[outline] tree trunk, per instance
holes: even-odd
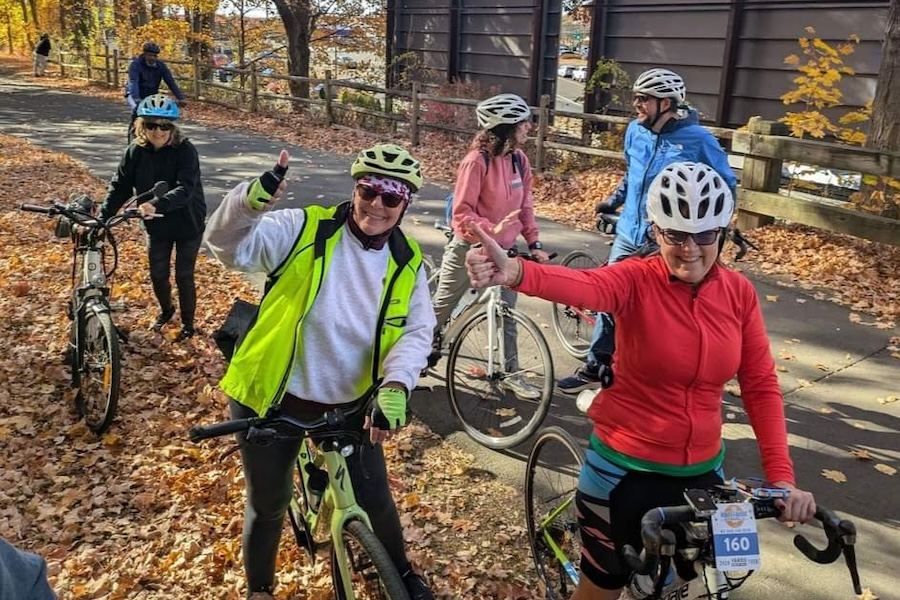
[[[310,0],[273,0],[283,23],[287,37],[288,55],[288,69],[291,76],[308,77],[310,62],[310,35],[314,25]],[[309,98],[309,82],[300,82],[290,81],[290,91],[293,96],[303,98]],[[303,107],[298,103],[293,103],[294,111],[300,111]]]
[[[864,146],[877,150],[900,151],[900,113],[896,110],[900,99],[900,0],[891,0],[889,9],[875,96],[873,103],[869,131]],[[862,184],[859,194],[862,206],[868,210],[889,218],[900,218],[900,197],[895,188],[887,184],[888,178],[880,178],[878,184]]]
[[[900,0],[891,0],[882,51],[882,55],[875,97],[873,102],[870,128],[865,146],[876,149],[897,151],[900,147],[900,113],[897,109],[900,104]]]
[[[39,13],[37,8],[37,4],[36,0],[30,0],[29,4],[30,4],[31,11],[34,24],[38,34],[43,32],[39,31],[41,27]]]

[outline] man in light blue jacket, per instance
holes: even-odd
[[[597,205],[597,213],[611,213],[624,204],[616,228],[616,235],[607,260],[611,264],[645,250],[655,249],[655,243],[647,236],[650,225],[646,215],[647,192],[654,177],[668,165],[675,162],[698,162],[707,164],[719,173],[734,193],[737,180],[727,161],[727,156],[714,136],[699,124],[698,112],[685,104],[686,90],[683,79],[677,74],[666,69],[654,68],[640,74],[633,85],[633,104],[638,116],[627,127],[625,138],[626,175],[614,193]],[[557,385],[562,393],[570,394],[611,384],[611,358],[614,348],[614,325],[609,315],[599,313],[586,362],[573,375],[560,380]]]

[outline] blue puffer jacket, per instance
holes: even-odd
[[[690,109],[686,118],[669,120],[658,134],[651,131],[635,120],[630,123],[625,134],[626,175],[618,188],[608,200],[614,207],[625,204],[616,227],[616,233],[635,246],[640,246],[645,240],[649,226],[646,204],[649,187],[656,175],[666,166],[674,162],[693,161],[707,164],[717,170],[734,194],[737,180],[727,161],[727,156],[714,136],[701,126],[696,109]]]

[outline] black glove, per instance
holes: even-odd
[[[247,201],[251,208],[258,210],[262,210],[277,190],[287,172],[287,168],[276,164],[272,170],[267,171],[251,183],[248,193]]]
[[[610,198],[597,203],[595,206],[595,212],[598,214],[612,214],[616,212],[616,208],[613,204]]]

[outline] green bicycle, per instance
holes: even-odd
[[[318,550],[330,550],[332,579],[337,600],[410,600],[403,581],[387,552],[372,530],[368,515],[357,503],[346,460],[359,446],[361,433],[345,429],[345,421],[366,410],[370,403],[363,403],[351,410],[336,409],[313,421],[305,422],[290,416],[280,414],[228,421],[190,428],[189,436],[193,442],[234,433],[245,432],[247,443],[269,443],[279,440],[303,438],[298,455],[294,491],[288,513],[297,544],[306,551],[312,563],[316,560]]]
[[[684,489],[685,505],[651,508],[641,520],[642,550],[625,545],[621,556],[634,572],[622,595],[622,599],[635,600],[725,600],[752,575],[754,563],[741,556],[725,563],[734,554],[746,553],[754,546],[758,560],[759,548],[754,525],[753,534],[723,534],[716,530],[715,520],[733,508],[742,507],[753,515],[753,520],[778,517],[775,501],[786,496],[786,490],[764,487],[756,480],[731,479],[712,489]],[[585,452],[566,431],[558,427],[548,427],[541,431],[528,458],[525,485],[526,518],[530,543],[537,573],[547,600],[567,600],[578,586],[581,545],[574,500]],[[821,523],[828,541],[827,548],[818,549],[802,535],[794,535],[794,546],[808,559],[819,564],[831,564],[843,556],[851,577],[852,587],[857,595],[862,593],[855,555],[856,529],[852,522],[819,505],[814,518]]]

